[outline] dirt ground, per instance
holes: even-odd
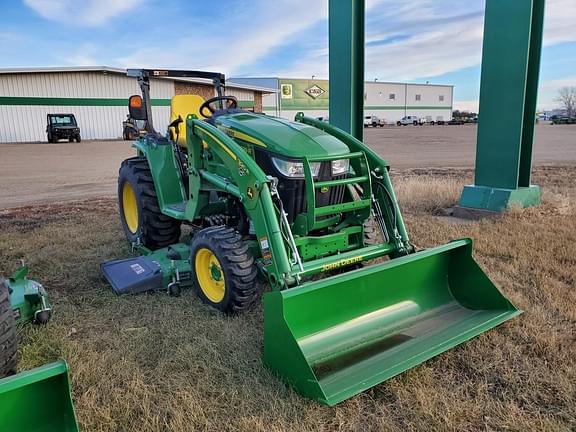
[[[94,432],[149,431],[153,432],[226,431],[266,432],[303,431],[409,431],[458,432],[497,431],[571,432],[576,430],[576,290],[575,255],[576,231],[576,165],[535,168],[534,181],[543,186],[543,205],[525,210],[514,208],[499,218],[463,224],[438,215],[438,210],[456,204],[462,185],[472,179],[472,169],[419,168],[395,170],[393,179],[411,238],[420,249],[442,244],[456,238],[472,237],[476,260],[499,288],[524,313],[510,321],[332,408],[302,398],[276,378],[262,363],[263,323],[261,303],[239,316],[227,317],[203,305],[193,290],[186,289],[178,299],[161,293],[117,297],[100,275],[99,262],[131,255],[122,232],[114,198],[106,198],[18,208],[0,211],[0,272],[6,274],[24,257],[31,266],[31,276],[45,284],[55,309],[53,320],[45,327],[25,326],[19,332],[21,337],[19,370],[26,370],[64,357],[70,366],[73,397],[81,430]]]
[[[0,209],[35,203],[65,201],[103,196],[115,196],[118,167],[123,159],[135,154],[128,141],[90,141],[81,143],[37,144],[0,144]],[[365,141],[387,160],[394,169],[421,167],[462,167],[473,166],[475,152],[476,126],[415,126],[371,129],[365,129]],[[535,148],[535,164],[552,164],[576,162],[576,126],[560,126],[538,125],[536,129]]]

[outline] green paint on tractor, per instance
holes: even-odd
[[[141,251],[143,261],[123,260],[111,264],[125,266],[121,279],[104,271],[117,293],[132,292],[155,288],[178,294],[181,287],[194,286],[203,302],[228,314],[247,310],[257,296],[256,274],[268,282],[271,291],[264,293],[264,363],[302,395],[332,406],[498,325],[520,313],[496,288],[472,258],[472,241],[460,240],[432,249],[417,252],[410,241],[389,175],[388,164],[360,140],[330,124],[298,114],[293,122],[239,110],[233,97],[219,96],[189,110],[207,117],[203,121],[195,114],[172,113],[172,142],[152,129],[134,144],[138,154],[121,165],[118,190],[122,225],[129,241]],[[149,78],[158,71],[135,70],[128,73],[139,79],[143,92],[142,106],[148,107]],[[123,195],[127,187],[135,192],[137,216]],[[204,72],[203,77],[212,79],[220,96],[223,76]],[[194,76],[192,71],[159,71],[165,76]],[[183,221],[193,227],[188,237],[182,239],[180,228]],[[132,117],[150,120],[150,112],[131,110]],[[138,218],[136,233],[126,223],[127,217]],[[151,267],[151,277],[142,279],[143,264]],[[385,262],[367,266],[368,261],[385,256]],[[179,140],[180,122],[185,129],[185,142]],[[133,280],[122,279],[133,270]]]

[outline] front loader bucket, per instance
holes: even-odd
[[[264,341],[264,362],[303,395],[329,405],[334,405],[419,364],[521,313],[499,291],[472,258],[472,241],[466,239],[355,271],[308,283],[299,287],[265,294],[264,303],[265,322]]]
[[[58,362],[46,365],[5,378],[0,380],[0,430],[5,431],[38,432],[74,432],[78,431],[73,404],[71,398],[67,365],[63,360]]]

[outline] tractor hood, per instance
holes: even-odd
[[[290,121],[280,118],[246,112],[220,115],[215,118],[215,125],[233,138],[258,146],[272,153],[300,160],[304,155],[308,157],[337,156],[348,154],[350,151],[347,145],[341,141],[317,128],[300,123]]]

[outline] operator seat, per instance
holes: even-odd
[[[170,123],[180,116],[182,118],[183,122],[178,125],[178,144],[183,147],[186,147],[186,119],[188,115],[195,114],[200,120],[205,118],[201,115],[199,111],[200,106],[204,103],[204,99],[198,95],[191,95],[188,94],[184,95],[177,95],[171,98],[171,110]],[[170,135],[171,139],[176,139],[176,133],[175,128],[170,128]]]

